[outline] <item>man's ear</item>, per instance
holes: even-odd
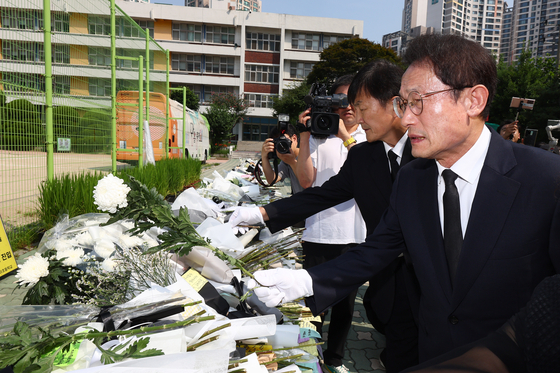
[[[480,84],[470,88],[465,89],[463,94],[465,95],[463,98],[465,105],[466,110],[468,115],[472,118],[480,116],[486,106],[488,99],[489,94],[487,89],[484,85],[480,85]]]

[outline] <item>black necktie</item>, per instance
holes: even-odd
[[[459,196],[455,181],[459,176],[448,168],[441,173],[445,183],[445,191],[443,197],[444,225],[444,243],[446,256],[452,285],[453,284],[461,250],[463,239],[461,225],[460,207]]]
[[[399,157],[392,151],[394,150],[389,150],[388,152],[388,156],[390,163],[391,169],[391,173],[392,181],[396,180],[395,179],[400,166],[399,165],[397,161],[397,157]]]

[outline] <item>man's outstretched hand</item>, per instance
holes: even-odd
[[[306,270],[274,269],[270,270],[258,271],[254,273],[254,279],[249,280],[248,284],[248,288],[253,290],[256,296],[269,307],[273,307],[279,304],[289,302],[299,298],[311,296],[313,295],[312,279]]]

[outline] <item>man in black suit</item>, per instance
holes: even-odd
[[[308,270],[279,270],[256,272],[255,292],[268,306],[306,295],[311,311],[317,313],[329,307],[390,263],[403,251],[410,256],[421,290],[419,313],[419,349],[421,362],[478,339],[497,329],[527,303],[534,288],[542,279],[560,271],[560,163],[557,156],[536,148],[507,141],[484,125],[496,87],[497,76],[494,58],[479,43],[454,35],[426,35],[415,39],[408,46],[405,57],[410,66],[403,76],[399,97],[394,100],[395,111],[407,127],[413,155],[420,158],[401,168],[394,184],[389,207],[373,234],[362,244],[348,251],[337,260]]]
[[[353,80],[348,91],[349,100],[353,105],[358,121],[366,132],[367,142],[356,145],[350,151],[347,159],[340,171],[320,187],[309,188],[289,198],[280,200],[260,208],[247,208],[256,214],[255,220],[241,216],[246,209],[238,208],[229,221],[234,224],[258,222],[263,214],[272,233],[282,229],[325,209],[354,198],[366,223],[368,235],[375,229],[388,205],[394,176],[400,167],[413,159],[410,144],[405,134],[406,130],[393,109],[392,101],[400,89],[400,82],[403,71],[398,67],[384,60],[377,60],[363,67]],[[417,363],[417,329],[405,290],[404,279],[413,280],[408,282],[413,297],[415,278],[405,266],[403,258],[399,257],[383,272],[369,279],[370,286],[367,292],[369,303],[364,298],[364,304],[368,312],[368,317],[374,326],[386,335],[387,344],[384,362],[388,372],[397,372]],[[395,153],[395,159],[392,163],[388,157],[388,151]]]

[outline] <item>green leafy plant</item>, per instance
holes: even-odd
[[[101,362],[110,363],[121,361],[126,358],[139,358],[162,355],[162,350],[152,349],[145,349],[149,341],[149,338],[141,338],[137,340],[110,350],[104,349],[101,346],[105,339],[120,336],[137,336],[161,330],[170,330],[187,326],[195,323],[214,319],[214,316],[201,316],[204,310],[187,319],[171,324],[149,327],[143,327],[133,330],[102,332],[92,331],[70,335],[66,333],[53,334],[50,330],[37,327],[30,326],[24,322],[17,322],[14,326],[12,333],[0,337],[0,369],[13,365],[14,373],[26,373],[31,372],[48,373],[53,370],[58,353],[64,353],[69,351],[73,343],[79,342],[86,339],[91,340],[100,350],[102,354]]]

